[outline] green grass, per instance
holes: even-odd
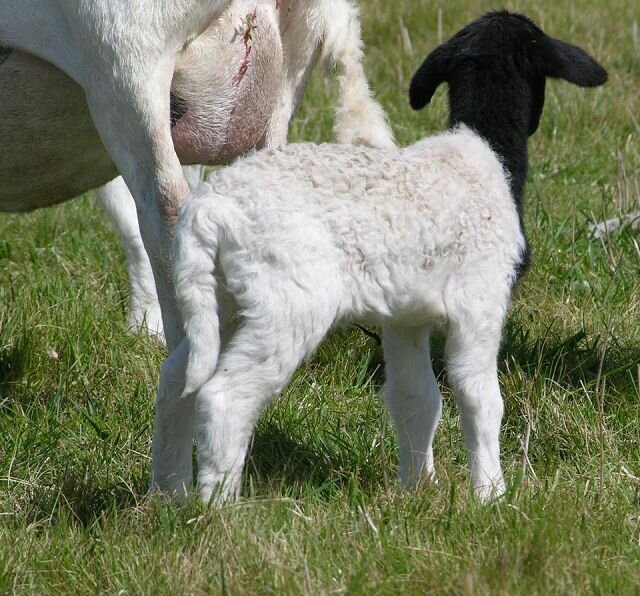
[[[506,409],[503,430],[503,462],[510,491],[502,502],[482,507],[470,496],[461,433],[441,362],[441,342],[436,342],[436,368],[445,388],[445,411],[435,446],[440,484],[405,493],[395,484],[396,439],[377,395],[383,379],[379,347],[357,330],[334,333],[261,419],[247,466],[242,502],[213,512],[194,502],[179,507],[146,500],[155,387],[164,349],[125,330],[126,274],[117,241],[90,196],[57,208],[0,219],[0,592],[95,593],[468,593],[640,593],[640,240],[629,229],[601,241],[588,237],[587,222],[630,209],[638,203],[640,47],[633,25],[640,17],[627,1],[542,2],[509,3],[542,23],[548,33],[590,49],[609,70],[611,79],[604,88],[586,91],[551,81],[540,129],[530,141],[531,166],[526,195],[526,223],[533,250],[533,266],[515,294],[499,362]],[[438,4],[421,0],[362,0],[368,74],[403,145],[446,125],[445,88],[439,90],[433,104],[417,115],[409,110],[406,91],[412,72],[438,41]],[[293,130],[294,139],[330,139],[332,92],[317,75]],[[454,1],[441,3],[444,38],[495,3]],[[413,51],[402,44],[401,26],[406,27]]]

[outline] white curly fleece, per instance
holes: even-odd
[[[406,320],[411,324],[447,317],[446,288],[462,272],[455,291],[471,282],[466,272],[477,267],[495,283],[505,282],[510,288],[515,264],[519,261],[523,245],[516,209],[501,164],[485,142],[467,128],[431,137],[404,149],[382,150],[336,145],[297,144],[259,153],[211,176],[195,198],[183,210],[175,244],[176,280],[180,302],[188,309],[190,300],[188,277],[199,270],[198,261],[205,255],[180,249],[193,236],[217,251],[222,266],[215,274],[224,277],[227,289],[238,299],[241,311],[254,305],[244,303],[269,290],[261,275],[281,285],[289,282],[313,295],[330,291],[335,318],[377,323]]]

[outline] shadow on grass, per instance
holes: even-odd
[[[66,519],[83,528],[88,528],[106,514],[133,508],[143,500],[148,486],[148,478],[141,476],[135,479],[133,486],[119,480],[110,484],[99,484],[100,479],[92,477],[89,473],[81,474],[73,472],[62,475],[52,487],[34,489],[32,493],[21,509],[17,523],[21,526],[33,524],[55,524]]]
[[[25,364],[29,356],[29,340],[24,336],[18,341],[6,345],[2,342],[3,334],[0,330],[0,340],[2,347],[0,347],[0,399],[5,397],[11,385],[19,381],[24,374]]]
[[[245,468],[245,483],[242,494],[250,496],[257,483],[259,494],[274,493],[294,498],[311,495],[329,500],[355,484],[364,490],[374,492],[395,477],[395,454],[387,456],[378,449],[363,456],[361,449],[350,436],[336,438],[331,428],[320,428],[317,435],[309,439],[295,438],[296,428],[271,419],[260,424],[253,441]]]
[[[274,494],[294,498],[312,494],[323,500],[329,500],[337,494],[347,490],[355,480],[358,486],[365,487],[376,483],[371,479],[377,475],[373,470],[348,460],[336,449],[330,452],[326,445],[321,448],[296,440],[282,427],[274,422],[261,425],[255,436],[245,467],[243,497],[263,496]],[[51,486],[34,488],[29,496],[23,500],[16,522],[21,527],[33,524],[35,528],[68,523],[84,529],[89,529],[105,516],[116,515],[120,512],[132,509],[147,501],[148,476],[143,473],[133,479],[131,485],[121,479],[107,484],[91,470],[66,470],[53,481]]]
[[[527,374],[540,376],[568,389],[577,389],[595,382],[599,374],[607,379],[608,386],[614,386],[620,391],[634,388],[630,386],[638,376],[637,368],[640,363],[640,346],[626,346],[615,337],[609,337],[606,343],[606,349],[601,372],[600,364],[605,346],[605,338],[601,336],[590,337],[582,330],[566,337],[554,332],[552,326],[544,336],[535,336],[527,329],[516,321],[509,320],[504,330],[499,359],[500,366],[504,368],[505,363],[515,363]],[[432,339],[432,363],[436,376],[441,377],[446,371],[444,352],[445,336],[437,332]],[[371,340],[372,351],[368,366],[368,370],[376,383],[382,386],[384,382],[384,361],[382,349]]]
[[[528,374],[539,375],[569,389],[577,389],[595,382],[599,375],[607,378],[608,386],[614,386],[619,390],[628,389],[636,376],[638,363],[640,363],[640,346],[626,346],[615,337],[605,338],[601,336],[589,338],[583,330],[569,336],[561,336],[555,333],[551,327],[545,335],[533,337],[529,331],[515,322],[509,321],[504,331],[500,357],[500,362],[514,362]]]
[[[245,478],[255,478],[260,485],[280,486],[285,493],[303,485],[316,488],[338,489],[346,483],[350,470],[345,469],[337,453],[328,453],[326,446],[321,450],[307,443],[295,440],[287,430],[274,421],[269,421],[260,425],[254,437],[245,470]]]

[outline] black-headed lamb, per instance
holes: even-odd
[[[257,418],[268,401],[284,387],[300,362],[309,356],[335,324],[356,321],[382,325],[386,370],[384,397],[400,439],[400,480],[409,485],[434,476],[432,443],[441,412],[441,396],[430,362],[429,336],[435,326],[445,329],[448,378],[455,393],[467,449],[473,489],[482,501],[504,493],[504,482],[499,459],[499,433],[503,410],[496,361],[511,291],[528,257],[520,210],[527,168],[527,138],[536,130],[542,112],[546,77],[561,78],[583,87],[604,84],[607,72],[583,50],[547,36],[527,17],[502,11],[489,13],[470,24],[428,56],[411,81],[410,97],[413,108],[426,106],[439,84],[448,82],[451,129],[405,148],[384,150],[334,145],[299,144],[259,153],[213,175],[181,212],[174,242],[175,285],[187,337],[163,365],[159,391],[154,455],[154,486],[181,494],[191,482],[191,445],[194,429],[198,450],[200,497],[222,499],[238,495],[244,459]]]

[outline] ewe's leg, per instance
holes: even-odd
[[[195,394],[181,397],[185,384],[185,373],[188,354],[188,342],[184,339],[166,360],[162,366],[156,403],[156,420],[153,441],[153,464],[151,486],[151,492],[160,491],[182,499],[188,492],[192,484],[192,455],[194,428],[194,410]]]
[[[475,493],[483,501],[502,494],[504,490],[504,484],[500,461],[499,433],[503,410],[503,404],[498,381],[497,366],[497,358],[501,334],[501,320],[492,320],[488,317],[481,321],[466,316],[451,322],[446,344],[446,355],[448,366],[448,376],[455,393],[467,450],[472,483]]]
[[[135,202],[122,177],[119,177],[97,190],[97,197],[119,236],[125,253],[129,278],[129,306],[127,320],[129,326],[136,330],[146,329],[149,333],[164,341],[162,317],[153,273],[147,252],[142,241]],[[203,166],[183,166],[183,172],[192,190],[196,188],[201,180]]]
[[[156,67],[148,78],[134,77],[123,82],[124,88],[110,88],[106,79],[105,84],[98,83],[86,94],[94,120],[106,146],[135,198],[141,235],[151,263],[161,308],[164,332],[169,354],[178,345],[183,336],[182,323],[173,288],[169,260],[171,233],[180,205],[188,193],[188,187],[173,147],[169,126],[169,87],[173,70],[172,60]],[[156,423],[153,442],[152,487],[182,495],[191,484],[191,449],[193,397],[180,398],[184,383],[182,361],[184,354],[180,351],[163,369],[162,389],[158,393],[156,404]]]
[[[434,435],[441,416],[442,399],[432,367],[430,353],[430,328],[426,327],[411,329],[387,326],[383,328],[383,344],[385,360],[386,382],[384,390],[384,398],[397,430],[400,450],[400,479],[404,484],[413,485],[423,476],[432,479],[435,475],[432,446]]]
[[[271,398],[283,389],[302,360],[315,349],[332,321],[321,327],[316,319],[315,325],[296,324],[286,319],[265,324],[266,317],[244,322],[230,342],[227,350],[221,354],[215,376],[199,390],[196,397],[196,436],[199,470],[198,477],[200,496],[207,503],[212,497],[218,502],[238,497],[242,470],[249,443],[259,416]]]
[[[169,124],[169,90],[173,68],[173,58],[157,59],[149,72],[121,73],[120,85],[115,87],[109,78],[96,78],[86,92],[87,100],[95,123],[108,151],[122,174],[135,199],[142,238],[151,262],[161,307],[165,334],[169,351],[178,344],[182,336],[181,320],[176,306],[170,273],[169,253],[170,235],[180,206],[190,192],[173,147]]]
[[[97,190],[97,197],[108,216],[122,243],[127,263],[129,278],[129,306],[127,322],[135,330],[145,329],[163,340],[162,318],[156,290],[155,282],[148,255],[141,238],[135,203],[123,179],[119,177]]]

